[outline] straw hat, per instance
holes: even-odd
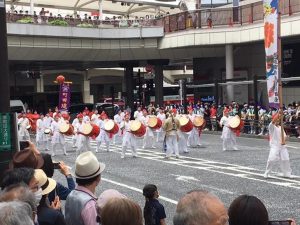
[[[97,158],[90,150],[79,155],[76,160],[75,165],[75,172],[74,177],[80,179],[89,179],[97,176],[103,172],[105,168],[105,164],[104,163],[100,163]]]
[[[43,170],[39,169],[36,169],[35,172],[34,176],[37,181],[39,182],[39,186],[41,186],[42,190],[42,195],[44,195],[48,194],[54,190],[56,186],[56,181],[51,178],[48,178]]]

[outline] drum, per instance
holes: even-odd
[[[242,121],[238,115],[235,116],[230,118],[228,122],[229,126],[234,133],[238,136],[240,135],[240,133],[244,126],[244,121]]]
[[[203,117],[201,116],[195,116],[194,119],[193,123],[195,127],[200,128],[203,126],[205,121]]]
[[[65,135],[70,136],[74,134],[74,129],[72,125],[67,123],[62,123],[59,127],[60,134],[61,133]]]
[[[44,134],[49,135],[51,133],[51,129],[47,128],[44,130]]]
[[[25,129],[30,130],[31,129],[31,125],[29,125],[25,127],[27,128]]]
[[[181,131],[184,132],[189,132],[193,129],[193,125],[192,121],[188,118],[184,116],[183,116],[179,118],[180,128]]]
[[[99,126],[98,126],[94,124],[88,123],[86,123],[82,125],[82,132],[80,132],[86,136],[93,137],[97,137],[99,135],[100,131],[100,130]]]
[[[104,127],[105,131],[106,131],[112,134],[117,134],[119,130],[119,128],[117,124],[118,123],[113,122],[115,121],[110,119],[106,121],[104,125]]]
[[[134,120],[130,122],[130,129],[133,134],[139,137],[140,137],[144,136],[146,132],[146,128],[144,124],[143,125],[140,121],[136,120]]]
[[[160,129],[162,125],[162,121],[158,118],[155,116],[151,116],[150,118],[149,116],[148,125],[151,129],[156,129],[154,130],[159,129]]]

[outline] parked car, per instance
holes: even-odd
[[[70,106],[68,112],[69,110],[70,120],[71,121],[73,121],[74,118],[76,118],[77,114],[83,112],[86,106],[91,112],[94,108],[94,104],[90,103],[85,103],[87,104],[75,104]]]
[[[105,111],[108,116],[112,119],[116,113],[120,108],[117,104],[112,105],[111,103],[96,103],[94,108],[98,110],[99,114],[100,113],[103,111]]]
[[[26,110],[22,101],[20,100],[10,100],[10,112],[15,112],[17,113],[26,112]]]

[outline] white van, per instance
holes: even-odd
[[[26,110],[22,101],[20,100],[10,100],[10,112],[18,112],[16,113],[26,112]]]

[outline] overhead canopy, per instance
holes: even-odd
[[[102,8],[104,14],[126,15],[139,16],[154,15],[160,12],[164,14],[168,12],[171,14],[179,12],[179,0],[166,0],[162,1],[150,0],[103,0]],[[48,10],[54,9],[65,10],[70,10],[73,12],[93,12],[99,10],[99,0],[32,0],[34,3],[34,7],[42,7]],[[30,0],[9,0],[5,2],[7,5],[22,6],[30,6]]]

